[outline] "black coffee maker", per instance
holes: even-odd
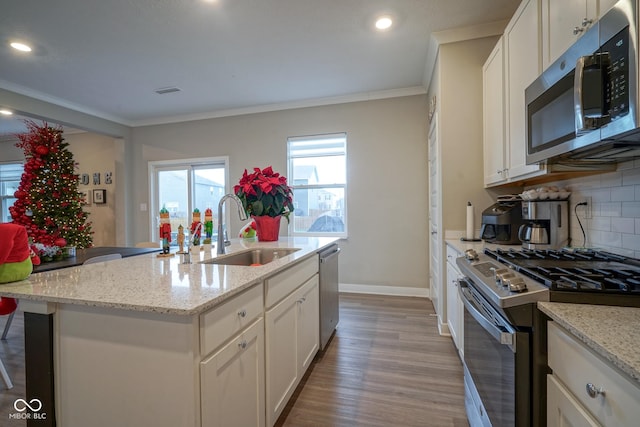
[[[518,230],[523,223],[522,214],[522,200],[516,196],[500,196],[497,202],[482,212],[482,223],[480,235],[481,239],[488,243],[511,245],[518,245],[522,243],[518,237]]]

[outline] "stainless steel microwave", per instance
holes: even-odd
[[[527,163],[616,162],[640,157],[640,121],[638,117],[638,49],[637,7],[636,0],[621,0],[525,90],[527,133]]]

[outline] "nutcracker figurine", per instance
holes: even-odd
[[[204,223],[205,237],[209,239],[211,239],[213,231],[213,216],[212,211],[209,207],[205,210]]]
[[[200,240],[202,227],[201,216],[199,209],[195,208],[193,212],[191,228],[190,227],[192,246],[200,246]]]
[[[169,245],[172,240],[171,237],[171,227],[169,215],[169,212],[164,205],[160,211],[160,219],[159,236],[161,240],[162,244],[162,248],[163,254],[169,254]]]
[[[181,224],[178,228],[177,240],[179,248],[178,254],[179,253],[181,254],[184,253],[184,243],[185,239],[184,228]]]

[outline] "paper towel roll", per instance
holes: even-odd
[[[469,203],[468,201],[466,217],[466,236],[465,236],[467,240],[471,240],[474,239],[474,208],[470,201]]]

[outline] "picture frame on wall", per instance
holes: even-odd
[[[104,189],[94,189],[93,192],[93,202],[96,204],[105,204],[106,202],[106,190]]]
[[[91,193],[87,190],[81,190],[83,191],[79,191],[81,200],[81,205],[91,205]]]

